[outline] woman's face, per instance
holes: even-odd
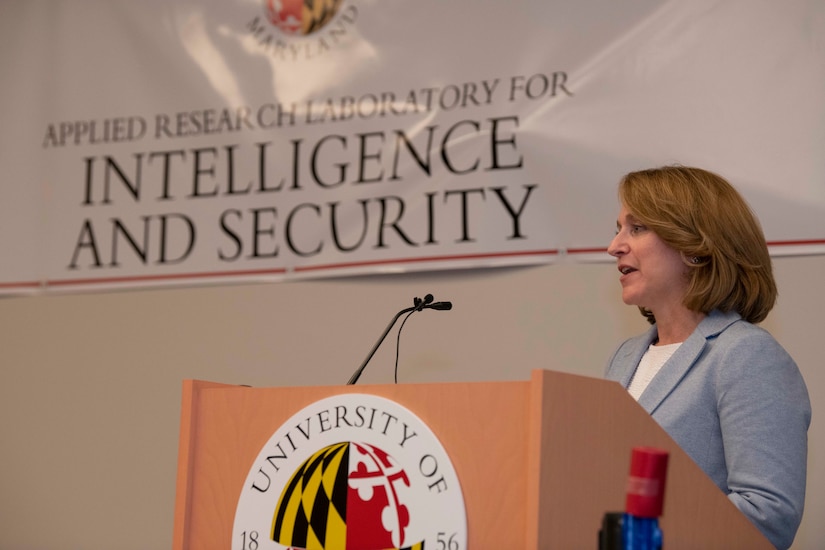
[[[623,300],[626,304],[639,306],[650,310],[657,318],[664,312],[673,308],[684,308],[683,301],[688,285],[687,268],[680,253],[666,244],[660,237],[635,217],[626,207],[622,206],[617,222],[617,232],[608,249],[608,253],[617,258]]]

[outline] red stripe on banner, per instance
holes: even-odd
[[[35,289],[45,286],[61,287],[100,284],[137,283],[144,282],[215,278],[227,278],[249,276],[283,275],[291,271],[285,268],[275,269],[245,270],[226,272],[209,272],[96,278],[49,280],[44,283],[37,281],[27,281],[0,283],[0,290],[25,289]],[[561,254],[558,249],[539,250],[440,256],[379,260],[295,267],[294,272],[306,272],[399,264],[491,259],[525,256],[551,256]],[[767,243],[769,247],[802,246],[825,246],[825,239],[771,241]],[[567,255],[576,255],[606,253],[606,247],[591,247],[589,248],[572,248],[565,251]]]
[[[24,281],[22,282],[16,282],[0,283],[0,289],[30,288],[39,288],[41,285],[41,283],[37,281]]]
[[[284,274],[288,271],[282,267],[277,269],[249,270],[244,271],[188,273],[123,277],[95,278],[79,279],[51,280],[46,282],[46,286],[66,286],[96,284],[106,284],[136,282],[160,281],[169,280],[213,278],[244,276],[271,275],[279,275]]]
[[[67,286],[97,284],[133,283],[141,282],[188,279],[194,279],[265,275],[279,275],[286,274],[289,270],[285,268],[254,270],[226,272],[185,273],[179,274],[79,279],[50,280],[46,282],[46,286]],[[339,269],[392,264],[404,264],[420,262],[455,261],[475,259],[489,259],[522,256],[549,255],[557,255],[559,250],[551,249],[550,250],[522,251],[500,253],[457,255],[368,261],[332,264],[315,266],[295,267],[294,272],[304,272]]]
[[[499,253],[476,254],[426,257],[382,260],[343,263],[314,266],[296,267],[294,272],[304,272],[331,269],[339,269],[394,264],[403,264],[427,262],[454,261],[480,259],[490,259],[521,256],[550,255],[556,255],[560,252],[554,248],[549,250],[522,251]]]

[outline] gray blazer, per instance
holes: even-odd
[[[778,549],[791,546],[801,520],[805,496],[807,465],[807,430],[810,424],[811,408],[806,386],[794,361],[768,332],[743,320],[738,314],[715,311],[705,318],[656,375],[639,398],[639,402],[730,499]],[[647,333],[623,342],[607,364],[606,377],[628,387],[636,368],[649,345],[657,339],[657,329],[654,324]]]

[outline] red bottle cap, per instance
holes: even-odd
[[[664,499],[664,494],[667,466],[669,456],[667,451],[649,447],[637,447],[632,449],[630,471],[627,488],[625,512],[634,516],[648,518],[657,518],[662,515]]]

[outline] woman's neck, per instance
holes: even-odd
[[[690,336],[699,324],[706,316],[706,314],[682,308],[681,309],[665,313],[661,317],[659,313],[654,313],[656,320],[658,335],[658,339],[655,345],[665,345],[683,342]]]

